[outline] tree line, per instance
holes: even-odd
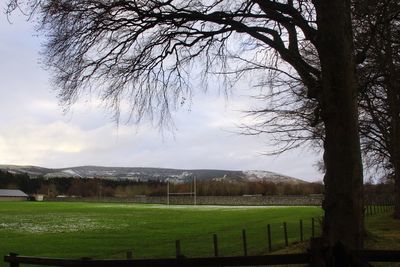
[[[19,189],[28,194],[43,194],[52,198],[62,195],[66,196],[87,197],[107,197],[128,198],[138,196],[166,196],[167,192],[167,183],[161,179],[157,180],[141,181],[129,180],[125,179],[121,180],[116,180],[93,178],[78,178],[74,177],[52,178],[36,177],[38,178],[31,178],[26,174],[14,174],[7,172],[0,171],[0,188]],[[323,185],[320,183],[276,183],[265,181],[243,181],[239,182],[217,181],[208,180],[196,182],[196,191],[198,196],[230,196],[253,195],[298,195],[323,194]],[[193,183],[184,183],[174,184],[170,183],[170,192],[180,193],[193,191]]]
[[[19,189],[30,195],[38,194],[42,194],[50,198],[54,198],[58,196],[91,198],[95,197],[102,198],[132,198],[136,196],[166,196],[167,192],[167,183],[163,179],[144,181],[126,180],[128,179],[115,180],[95,178],[80,178],[72,177],[46,178],[42,176],[35,178],[31,178],[26,174],[15,174],[4,171],[0,171],[0,188],[5,189]],[[196,186],[196,192],[198,196],[232,196],[255,195],[269,196],[286,195],[302,195],[323,194],[324,188],[323,183],[287,183],[281,182],[277,183],[266,181],[248,181],[244,182],[220,181],[206,180],[208,181],[197,181]],[[393,186],[390,182],[375,184],[368,183],[364,185],[364,193],[372,199],[384,196],[391,198],[393,196]],[[170,192],[176,193],[193,192],[193,183],[179,183],[177,184],[170,184]]]

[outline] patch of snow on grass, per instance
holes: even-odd
[[[102,230],[111,229],[111,226],[94,220],[90,218],[81,217],[79,218],[69,217],[65,217],[61,218],[55,215],[47,215],[45,219],[41,216],[30,215],[30,216],[24,215],[26,216],[17,217],[13,216],[13,221],[9,220],[5,217],[1,218],[0,225],[0,230],[4,229],[14,231],[20,232],[37,233],[60,233],[83,232],[87,230]]]

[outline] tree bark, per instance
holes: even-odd
[[[318,100],[321,107],[322,117],[325,127],[324,154],[324,160],[326,171],[324,179],[325,189],[325,196],[323,207],[325,214],[323,225],[323,235],[326,245],[331,247],[340,241],[349,249],[355,249],[362,248],[364,231],[363,216],[363,181],[359,134],[358,127],[357,90],[352,30],[350,12],[350,0],[314,0],[317,12],[318,37],[317,41],[322,73],[322,92]]]

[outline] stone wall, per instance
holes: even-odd
[[[321,206],[323,195],[312,195],[310,196],[197,196],[196,201],[196,205],[220,205],[243,206]],[[150,204],[167,204],[167,197],[165,196],[160,197],[146,196],[137,196],[132,198],[83,198],[79,197],[71,198],[67,197],[46,199],[44,200],[57,201],[78,201],[101,202],[124,202]],[[194,205],[194,198],[190,196],[170,196],[169,201],[171,205]]]
[[[225,205],[248,206],[267,206],[271,205],[290,206],[320,206],[322,202],[322,195],[315,195],[311,196],[198,196],[195,202],[199,205]],[[167,204],[167,197],[159,197],[139,196],[131,199],[125,199],[129,202],[153,204]],[[173,205],[192,205],[194,202],[194,198],[189,196],[170,196],[169,202]]]

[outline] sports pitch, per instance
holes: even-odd
[[[299,229],[299,220],[303,219],[304,239],[308,239],[311,234],[311,217],[315,218],[316,233],[320,232],[317,218],[323,214],[321,208],[315,207],[238,207],[216,206],[175,206],[110,203],[26,202],[0,202],[0,255],[4,256],[10,252],[15,252],[21,255],[74,258],[86,257],[99,258],[124,258],[128,250],[132,250],[134,258],[175,257],[175,240],[180,240],[182,254],[188,257],[213,256],[213,233],[218,235],[219,256],[243,255],[242,236],[242,229],[246,229],[248,255],[267,253],[267,225],[271,224],[272,244],[274,249],[282,248],[284,244],[283,222],[287,223],[289,243],[297,242],[300,238]],[[1,261],[0,266],[6,266]]]

